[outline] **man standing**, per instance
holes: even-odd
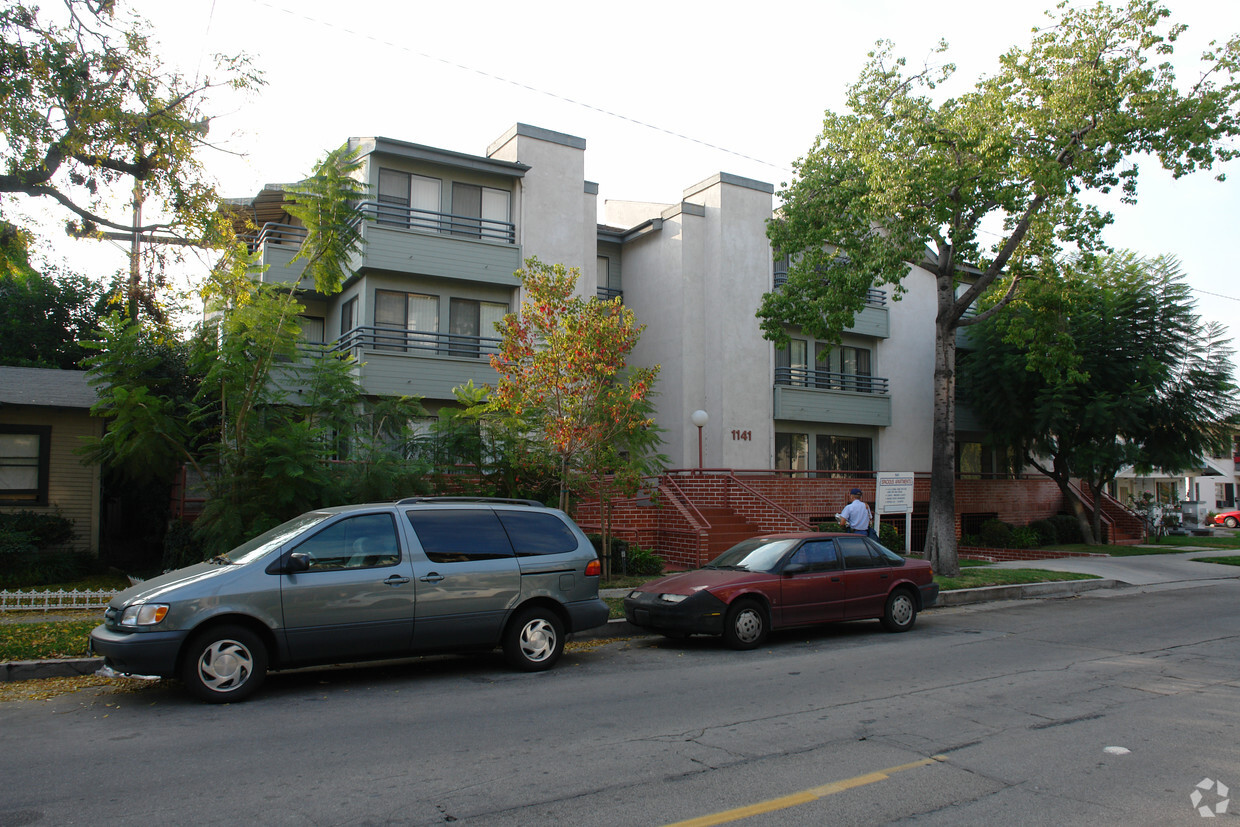
[[[859,488],[855,488],[850,491],[851,500],[844,508],[839,516],[850,532],[867,535],[871,519],[869,509],[861,499],[863,495]]]

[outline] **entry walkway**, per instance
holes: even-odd
[[[1190,581],[1240,578],[1240,566],[1195,562],[1194,558],[1240,555],[1239,549],[1218,549],[1187,545],[1170,547],[1164,544],[1157,546],[1137,546],[1141,548],[1180,549],[1175,553],[1120,557],[1059,558],[1031,561],[1013,561],[994,564],[995,568],[1016,568],[1039,569],[1090,574],[1132,585],[1150,585]]]

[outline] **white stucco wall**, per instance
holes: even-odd
[[[877,345],[877,364],[873,368],[874,374],[887,377],[892,398],[892,425],[880,431],[876,453],[877,471],[930,471],[932,455],[933,413],[934,326],[937,311],[934,275],[920,268],[914,268],[903,281],[907,292],[897,301],[891,300],[889,292],[890,336]]]
[[[547,264],[559,263],[581,269],[578,292],[586,296],[594,295],[597,273],[597,263],[595,254],[597,194],[588,193],[584,173],[585,139],[523,124],[516,124],[488,148],[487,157],[522,163],[530,167],[518,184],[514,207],[518,243],[522,246],[523,259],[534,255]]]

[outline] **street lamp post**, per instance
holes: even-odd
[[[700,409],[695,411],[691,415],[691,422],[698,428],[698,458],[699,460],[698,467],[700,471],[703,467],[703,437],[702,430],[709,420],[709,417],[706,411]]]

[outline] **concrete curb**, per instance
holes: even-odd
[[[58,677],[68,677],[93,674],[103,667],[103,657],[77,658],[46,660],[29,660],[0,663],[0,682],[17,681]]]
[[[940,592],[937,604],[932,608],[966,605],[1003,600],[1068,597],[1089,591],[1122,587],[1130,584],[1112,579],[1061,581],[973,588]],[[0,663],[0,682],[94,674],[103,666],[103,658],[77,658],[39,661],[19,661]],[[632,625],[623,619],[613,619],[601,626],[575,633],[570,637],[573,642],[628,637],[648,637],[657,634]],[[630,589],[606,590],[619,593],[611,596],[624,596]]]

